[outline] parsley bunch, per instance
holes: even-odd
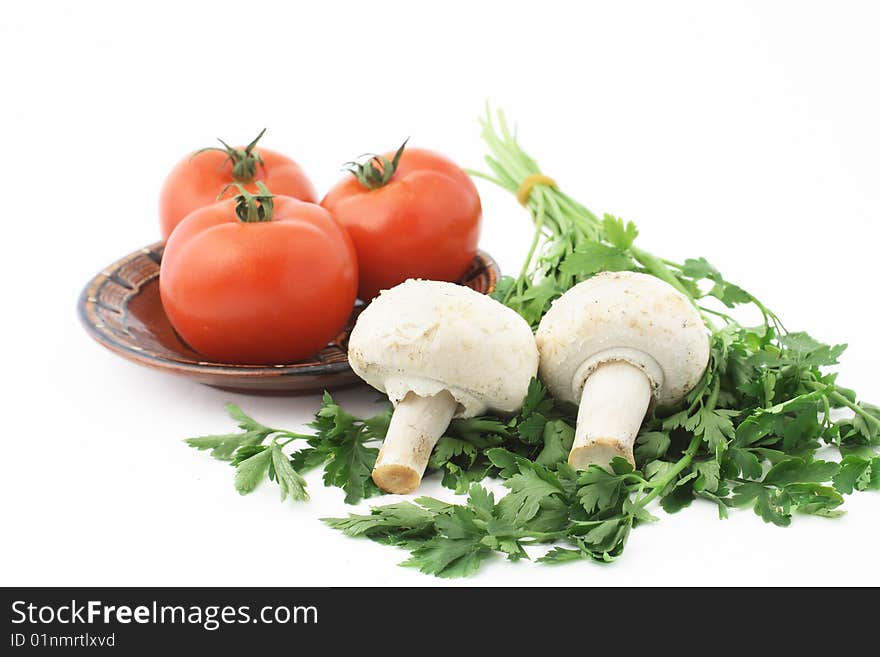
[[[584,558],[610,562],[622,552],[633,528],[656,519],[647,509],[655,500],[666,512],[676,512],[700,498],[714,503],[723,519],[731,508],[750,508],[766,522],[787,527],[796,513],[833,517],[840,515],[845,496],[856,491],[880,489],[880,408],[858,400],[854,392],[839,385],[826,368],[836,364],[846,345],[824,345],[803,332],[788,332],[778,317],[751,293],[729,281],[703,257],[675,263],[638,248],[636,225],[607,214],[601,219],[547,181],[532,158],[522,150],[499,113],[497,127],[489,115],[483,122],[483,136],[491,152],[486,158],[491,174],[474,173],[516,194],[526,178],[541,176],[544,182],[533,187],[526,202],[535,226],[533,242],[519,276],[502,278],[493,295],[536,326],[552,301],[577,283],[601,271],[637,271],[656,276],[685,294],[698,308],[711,335],[711,359],[702,380],[677,409],[654,409],[636,438],[636,469],[618,457],[607,471],[595,465],[576,474],[566,463],[576,417],[573,408],[551,416],[534,409],[513,428],[518,444],[541,444],[540,453],[498,445],[482,452],[510,492],[497,502],[479,485],[471,483],[466,504],[450,505],[429,498],[371,509],[371,514],[324,520],[345,533],[407,548],[413,556],[403,564],[442,577],[469,575],[494,552],[515,560],[526,557],[525,547],[541,543],[556,543],[538,561],[552,563]],[[743,306],[751,306],[761,320],[757,326],[743,325],[731,313]],[[825,451],[837,452],[839,460],[824,460]]]

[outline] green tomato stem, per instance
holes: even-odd
[[[239,194],[235,198],[236,203],[235,210],[238,219],[244,223],[272,222],[274,214],[274,197],[263,183],[259,181],[256,184],[259,191],[257,195],[251,194],[241,183],[234,183],[226,187],[221,194],[230,186],[234,186],[239,190]]]
[[[259,152],[254,152],[255,147],[266,131],[265,127],[244,149],[237,149],[232,147],[220,138],[218,140],[224,148],[214,147],[208,147],[197,150],[192,156],[193,157],[207,151],[219,151],[227,154],[227,160],[232,163],[232,175],[234,183],[251,184],[256,176],[257,166],[263,165],[263,161]]]
[[[370,154],[365,162],[361,163],[353,161],[348,162],[343,165],[343,170],[347,171],[353,175],[361,185],[370,190],[381,188],[389,183],[397,170],[409,138],[407,138],[400,146],[391,160],[379,155]]]

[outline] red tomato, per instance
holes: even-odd
[[[359,298],[370,301],[380,290],[392,287],[409,278],[455,281],[464,273],[475,255],[481,224],[481,205],[476,187],[464,171],[447,158],[431,151],[401,148],[399,152],[354,167],[351,176],[339,182],[321,202],[347,229],[357,252],[359,272]]]
[[[314,203],[317,198],[313,186],[298,164],[289,158],[264,148],[254,148],[265,130],[250,145],[240,148],[215,148],[198,151],[180,161],[169,174],[160,193],[160,226],[163,238],[167,239],[178,223],[192,211],[203,206],[215,203],[220,198],[230,198],[238,194],[232,184],[237,182],[243,185],[250,193],[257,193],[256,181],[261,181],[274,193]]]
[[[319,351],[343,328],[353,308],[357,287],[356,253],[344,229],[320,206],[277,195],[271,220],[241,221],[242,199],[222,201],[199,209],[187,216],[169,238],[163,255],[159,281],[162,304],[172,325],[187,344],[210,360],[227,363],[262,364],[283,364],[300,360]]]

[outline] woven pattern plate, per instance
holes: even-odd
[[[306,361],[269,366],[228,364],[206,361],[182,341],[171,326],[161,305],[158,283],[163,244],[159,242],[126,256],[108,267],[88,282],[79,299],[78,312],[87,332],[102,345],[131,361],[220,388],[245,392],[290,393],[312,393],[353,384],[359,380],[349,367],[346,352],[349,332],[363,306],[355,306],[346,326],[334,340],[312,358]],[[487,254],[480,250],[459,283],[487,295],[494,290],[499,274],[497,263]]]

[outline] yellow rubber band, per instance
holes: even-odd
[[[528,204],[529,197],[533,188],[537,185],[544,185],[552,187],[557,187],[556,182],[551,178],[542,174],[532,174],[527,176],[523,179],[519,188],[516,193],[516,197],[520,204],[524,206]]]

